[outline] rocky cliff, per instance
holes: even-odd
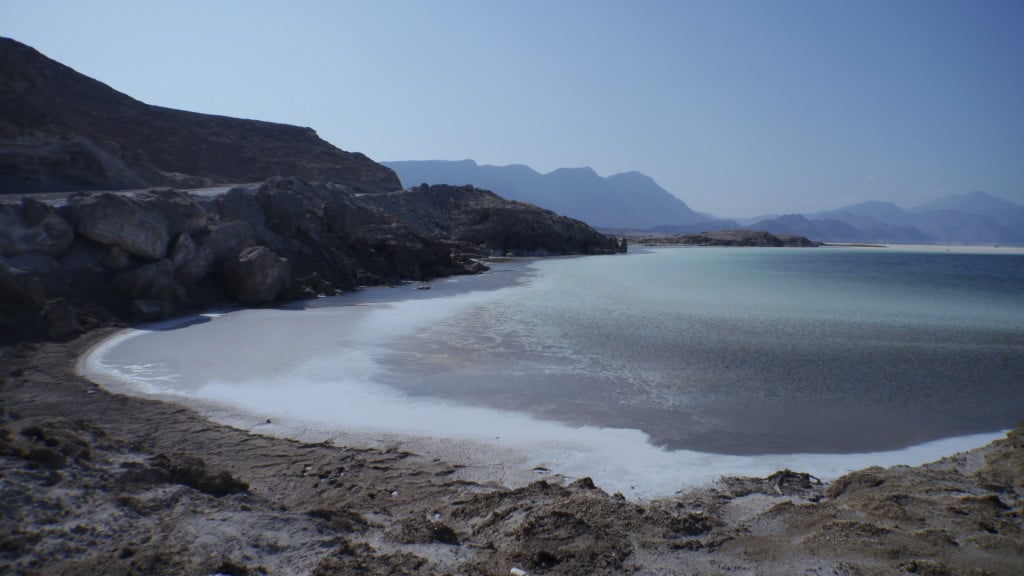
[[[402,188],[394,172],[361,154],[343,151],[320,139],[311,128],[180,111],[145,104],[50,59],[30,47],[8,38],[0,38],[0,193],[130,189],[157,186],[198,187],[221,183],[259,182],[274,176],[294,176],[313,181],[331,181],[345,184],[357,191],[388,191]]]
[[[311,184],[296,178],[274,178],[261,184],[236,187],[219,194],[203,196],[172,189],[155,189],[138,192],[78,193],[42,201],[30,195],[0,203],[0,341],[44,336],[59,338],[114,318],[149,320],[164,318],[184,310],[233,301],[248,305],[340,292],[364,284],[379,284],[484,270],[459,249],[459,244],[418,232],[385,213],[360,201],[355,194],[336,184]]]
[[[341,292],[364,285],[393,283],[486,270],[475,258],[491,255],[601,254],[625,250],[615,239],[605,237],[584,224],[529,205],[507,201],[481,189],[434,186],[387,194],[362,195],[336,183],[313,184],[298,178],[273,178],[262,183],[194,193],[167,188],[138,191],[0,197],[0,342],[36,337],[60,338],[117,318],[130,321],[162,319],[186,310],[232,302],[253,305]]]

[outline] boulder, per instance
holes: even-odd
[[[133,300],[131,307],[131,313],[133,318],[142,321],[154,321],[166,319],[173,315],[178,309],[172,303],[160,300],[144,299]]]
[[[170,260],[164,259],[157,262],[142,266],[132,271],[123,273],[115,277],[114,283],[115,288],[132,299],[149,299],[178,304],[186,301],[187,295],[185,290],[176,280],[174,274],[174,268]]]
[[[92,243],[77,242],[72,245],[70,250],[58,260],[63,269],[76,277],[83,272],[106,274],[106,269],[103,263],[109,255],[109,249]]]
[[[150,260],[158,260],[164,257],[170,237],[170,227],[164,216],[156,210],[144,208],[142,204],[126,196],[112,193],[104,193],[96,195],[73,197],[70,201],[76,216],[78,233],[87,238],[108,246],[116,246],[129,253]]]
[[[21,200],[21,207],[23,216],[28,224],[34,226],[40,224],[49,214],[53,213],[53,208],[47,204],[37,199],[30,196],[24,196]]]
[[[274,301],[290,284],[290,268],[288,260],[278,256],[268,248],[263,246],[254,246],[242,250],[237,257],[225,263],[225,281],[228,292],[242,304],[260,304]]]
[[[231,221],[213,227],[202,245],[211,253],[215,262],[221,262],[235,258],[242,249],[252,246],[255,240],[255,236],[252,226],[242,221]]]
[[[355,205],[351,202],[341,198],[327,200],[323,208],[324,219],[331,233],[340,239],[351,242],[355,240],[359,235],[361,228],[365,226],[389,225],[394,220],[383,212],[370,208]]]
[[[199,281],[207,275],[214,261],[214,255],[208,246],[198,246],[189,234],[182,233],[175,242],[171,250],[170,259],[177,279],[186,284],[193,284]]]
[[[7,259],[10,266],[17,268],[37,277],[42,283],[46,294],[51,296],[68,292],[68,282],[71,278],[71,274],[64,270],[58,261],[47,255],[39,253],[26,253]]]
[[[132,266],[132,258],[130,254],[117,246],[111,246],[104,257],[102,263],[106,269],[117,272],[126,270]]]
[[[44,332],[49,339],[62,339],[77,335],[81,330],[74,308],[63,298],[56,298],[47,302],[40,315]]]
[[[171,237],[181,233],[196,234],[205,230],[209,215],[189,194],[181,190],[165,189],[155,189],[135,194],[133,198],[144,210],[160,214],[168,224]]]
[[[74,239],[74,230],[70,224],[48,205],[31,198],[24,198],[21,204],[0,204],[0,255],[9,256],[33,252],[55,257],[62,255],[67,251]]]
[[[253,228],[258,230],[266,228],[266,216],[262,207],[255,197],[257,191],[251,187],[239,186],[232,189],[217,198],[212,209],[216,211],[224,222],[237,221],[248,222]]]
[[[330,196],[331,192],[325,186],[315,186],[297,178],[272,178],[261,184],[256,197],[265,213],[267,227],[277,233],[288,237],[301,234],[307,237],[317,237],[322,227],[322,212],[324,203]]]
[[[46,303],[46,296],[42,282],[35,276],[23,270],[13,267],[4,259],[0,257],[0,300],[6,305],[12,305],[26,307],[32,310],[42,310]]]

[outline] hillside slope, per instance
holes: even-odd
[[[8,38],[0,38],[0,194],[84,190],[118,190],[160,185],[195,187],[224,183],[257,182],[275,176],[293,176],[310,180],[339,182],[364,192],[398,190],[401,186],[396,174],[361,154],[343,151],[320,139],[312,128],[181,111],[144,104],[45,56],[30,47]]]

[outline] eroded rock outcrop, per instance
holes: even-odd
[[[468,187],[435,186],[392,194],[363,195],[342,184],[308,182],[298,178],[273,178],[258,184],[238,186],[219,194],[195,194],[166,188],[131,192],[76,193],[68,197],[26,198],[0,202],[0,219],[11,225],[3,229],[0,253],[5,259],[2,282],[8,302],[22,302],[16,321],[5,326],[4,337],[27,330],[41,336],[69,333],[111,316],[135,320],[156,320],[190,309],[232,302],[255,306],[288,299],[338,293],[361,286],[478,272],[487,268],[475,258],[497,254],[531,255],[616,252],[620,244],[579,222],[524,204],[504,200],[488,192]],[[41,312],[54,298],[65,298],[44,317]],[[76,318],[68,310],[90,310]]]
[[[46,302],[46,297],[42,282],[35,276],[21,269],[13,267],[4,259],[0,259],[0,300],[11,307],[27,307],[32,310],[41,310]]]
[[[141,266],[131,271],[117,275],[114,279],[113,286],[132,300],[157,300],[175,304],[184,304],[187,300],[187,292],[176,280],[174,274],[174,267],[170,260],[164,259],[159,261]]]
[[[438,235],[480,247],[481,253],[493,255],[608,254],[626,251],[617,239],[600,234],[584,223],[529,204],[506,200],[489,191],[478,189],[471,186],[422,185],[404,191],[364,196],[363,200],[395,216],[421,233]]]
[[[278,256],[265,246],[255,246],[244,249],[234,258],[225,262],[225,277],[227,291],[242,304],[262,304],[273,301],[289,286],[291,278],[290,267],[287,260]]]
[[[180,281],[186,284],[194,284],[200,281],[208,274],[215,259],[212,249],[208,245],[198,246],[189,234],[182,233],[175,242],[170,253],[170,259],[173,266],[175,277]]]
[[[38,253],[53,256],[60,255],[67,250],[74,239],[74,228],[51,207],[31,197],[26,197],[18,204],[0,204],[0,253],[11,256],[28,253]]]
[[[157,260],[164,257],[170,237],[170,230],[167,220],[158,211],[148,210],[141,203],[126,196],[112,193],[105,193],[91,196],[82,195],[70,200],[76,217],[76,227],[79,234],[100,244],[116,247],[128,253],[150,260]]]

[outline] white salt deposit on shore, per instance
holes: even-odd
[[[396,336],[414,331],[471,306],[483,305],[503,296],[502,289],[464,293],[448,298],[417,299],[386,303],[318,307],[305,310],[242,310],[169,322],[149,330],[133,329],[122,331],[93,348],[79,361],[79,372],[115,392],[147,396],[194,407],[215,421],[262,433],[308,441],[332,440],[340,445],[391,446],[467,466],[459,472],[464,478],[518,487],[549,472],[571,478],[590,476],[600,488],[635,498],[654,498],[673,494],[683,488],[710,483],[722,475],[765,476],[783,468],[805,471],[825,480],[869,465],[916,465],[982,445],[1002,436],[1004,432],[949,438],[893,451],[862,454],[800,454],[741,456],[665,450],[649,444],[647,435],[638,430],[590,427],[573,427],[524,414],[409,396],[374,381],[383,344]]]

